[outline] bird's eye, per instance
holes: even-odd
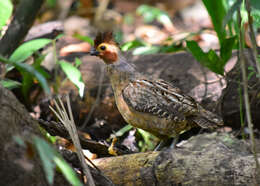
[[[106,46],[100,46],[100,49],[104,51],[106,48]]]

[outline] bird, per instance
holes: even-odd
[[[111,82],[115,100],[118,110],[126,122],[134,127],[142,129],[149,132],[160,139],[161,139],[163,145],[170,137],[175,139],[171,146],[173,148],[175,147],[179,137],[179,135],[197,126],[204,128],[215,129],[223,125],[223,121],[221,117],[205,109],[191,97],[185,94],[177,87],[172,84],[161,79],[156,79],[144,75],[136,70],[135,66],[127,61],[123,55],[118,44],[114,41],[112,32],[106,32],[102,33],[98,33],[94,41],[94,47],[90,52],[91,55],[99,57],[103,60],[107,67],[107,73]]]

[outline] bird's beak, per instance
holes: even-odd
[[[90,55],[94,56],[98,56],[99,54],[99,52],[95,49],[93,49],[90,51]]]

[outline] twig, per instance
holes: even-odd
[[[69,132],[70,135],[74,145],[75,145],[77,155],[81,163],[83,170],[85,176],[86,174],[87,180],[87,184],[90,186],[95,186],[95,183],[93,178],[91,174],[88,166],[85,160],[79,140],[73,117],[70,102],[68,94],[66,97],[69,116],[66,111],[63,103],[59,97],[58,100],[60,105],[59,106],[55,99],[54,102],[54,103],[57,109],[58,113],[50,106],[49,105],[50,108],[58,118],[64,125]]]
[[[241,20],[240,7],[238,10],[238,24],[240,29],[239,30],[239,53],[240,65],[242,73],[243,86],[244,94],[244,99],[246,112],[246,116],[248,124],[250,137],[251,147],[252,153],[253,153],[256,164],[256,172],[259,173],[260,168],[256,152],[255,140],[253,130],[253,125],[251,116],[251,112],[249,100],[248,91],[248,81],[246,71],[246,58],[244,52],[244,30],[242,26],[241,25]],[[257,175],[259,176],[259,174],[256,174]]]
[[[109,3],[109,0],[101,0],[103,1],[99,1],[99,5],[96,11],[95,18],[94,16],[94,21],[97,22],[101,20],[104,14],[104,13],[106,10]]]
[[[83,129],[86,127],[94,111],[100,100],[101,93],[102,87],[102,83],[104,79],[104,68],[101,68],[101,73],[98,84],[98,89],[96,98],[95,102],[91,108],[91,109],[86,118],[83,124],[80,128]]]
[[[253,27],[253,20],[251,14],[251,9],[250,2],[249,0],[245,0],[246,8],[248,15],[248,17],[249,31],[250,29],[249,34],[252,45],[253,53],[254,61],[255,61],[258,73],[260,76],[260,64],[257,59],[258,56],[257,47],[256,39]]]

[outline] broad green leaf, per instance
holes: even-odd
[[[24,43],[17,48],[10,57],[9,59],[14,62],[21,62],[25,60],[33,54],[33,53],[42,48],[48,44],[53,40],[49,39],[36,39]]]
[[[59,61],[59,63],[62,69],[70,80],[76,85],[79,90],[79,93],[80,97],[83,97],[85,85],[82,79],[81,73],[76,67],[69,63],[65,61]]]
[[[11,0],[1,0],[0,3],[0,31],[4,25],[5,25],[7,21],[10,17],[12,13],[13,9],[13,6]]]
[[[221,0],[202,0],[204,5],[206,8],[210,16],[215,30],[217,34],[219,40],[221,44],[224,39],[226,35],[226,33],[222,26],[223,25],[222,23],[226,14],[225,6]]]
[[[187,47],[189,50],[198,61],[204,61],[208,60],[206,53],[204,53],[197,43],[194,41],[186,41]]]
[[[126,42],[126,43],[122,45],[121,50],[124,51],[128,51],[128,50],[142,46],[146,45],[145,44],[143,41],[137,40],[132,40],[134,41]]]
[[[13,63],[15,67],[17,67],[20,71],[23,70],[21,71],[26,71],[33,75],[34,75],[41,85],[44,90],[46,94],[50,94],[50,89],[46,80],[45,77],[31,66],[27,64],[23,63],[19,63],[15,62],[16,63]]]
[[[87,36],[83,36],[79,34],[75,34],[72,36],[80,40],[84,41],[88,43],[92,46],[94,46],[94,42],[92,38],[91,40],[91,38]]]
[[[2,62],[6,64],[8,64],[12,66],[14,66],[20,71],[24,71],[28,72],[34,76],[35,76],[37,80],[38,80],[46,94],[50,94],[50,89],[44,76],[42,75],[36,70],[31,66],[27,64],[23,63],[15,62],[8,60],[5,58],[1,56],[0,57],[0,62]]]
[[[67,180],[74,186],[82,186],[82,184],[78,178],[75,172],[67,163],[58,153],[58,152],[54,150],[52,146],[50,145],[44,140],[36,136],[33,137],[34,144],[42,161],[46,177],[47,180],[49,184],[52,184],[53,182],[55,170],[54,171],[55,165],[56,164],[60,169],[60,170]]]
[[[235,36],[232,37],[224,39],[220,49],[220,55],[224,63],[226,63],[230,58],[232,54],[232,50],[235,43],[237,37]]]
[[[34,76],[26,71],[21,71],[21,73],[23,78],[22,83],[22,91],[23,95],[25,98],[26,100],[28,97],[28,93],[33,84],[33,80]],[[40,65],[42,61],[43,61],[46,56],[47,55],[42,55],[36,59],[32,65],[33,68],[45,78],[50,78],[50,76]]]
[[[68,165],[66,161],[58,156],[55,156],[54,159],[53,159],[57,166],[58,167],[59,167],[65,177],[70,183],[71,185],[76,186],[82,186],[82,184],[78,178],[74,170]]]
[[[48,183],[52,185],[54,180],[55,166],[54,162],[53,160],[55,156],[55,152],[48,143],[44,140],[36,136],[33,137],[33,138],[35,145],[36,148],[41,159],[44,170]]]
[[[143,47],[139,47],[135,49],[134,48],[133,55],[141,55],[154,54],[159,52],[160,51],[160,47],[156,46],[141,46]]]
[[[224,75],[224,64],[222,61],[218,56],[215,51],[211,50],[210,50],[207,52],[202,51],[202,50],[199,46],[195,41],[186,41],[187,46],[188,50],[192,53],[196,60],[202,64],[203,66],[207,67],[212,71],[218,74]]]
[[[2,86],[11,90],[17,88],[21,86],[21,83],[10,79],[6,79],[4,80],[0,80],[0,83]]]

